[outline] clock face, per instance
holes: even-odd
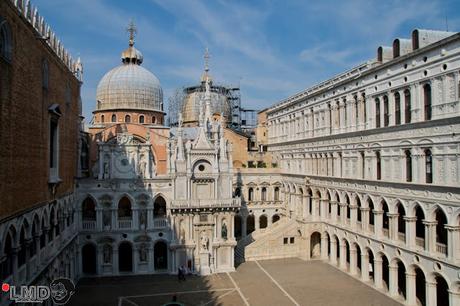
[[[119,171],[121,173],[126,173],[132,171],[133,171],[134,167],[130,163],[127,156],[123,155],[119,155],[115,160],[115,166],[118,172]]]

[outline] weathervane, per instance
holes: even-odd
[[[137,29],[133,21],[134,20],[131,20],[126,30],[129,34],[129,45],[132,46],[134,45],[134,39],[137,32]]]

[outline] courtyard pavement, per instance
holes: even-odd
[[[299,259],[292,259],[270,260],[244,263],[238,267],[236,272],[212,275],[207,277],[189,276],[186,281],[179,283],[176,276],[163,275],[131,276],[88,279],[81,280],[77,285],[76,294],[72,297],[70,305],[81,306],[86,305],[103,306],[107,305],[116,306],[147,306],[160,305],[172,301],[172,296],[177,295],[177,301],[186,305],[221,305],[282,306],[286,305],[357,306],[397,306],[401,305],[390,298],[331,266],[319,261],[303,261]]]

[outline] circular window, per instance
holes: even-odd
[[[199,165],[198,169],[200,170],[198,171],[204,171],[205,170],[205,166],[203,165]]]
[[[428,72],[426,69],[424,72],[424,76],[427,76]]]
[[[404,82],[407,82],[408,78],[406,77],[404,77]]]
[[[423,61],[426,62],[427,62],[428,57],[427,59],[426,55],[424,58],[423,56]]]
[[[406,64],[408,63],[404,64],[404,69],[407,69],[408,65]]]
[[[446,70],[447,68],[447,64],[444,64],[443,66],[443,70]]]
[[[161,232],[157,235],[160,237],[164,236],[163,235],[163,233]]]

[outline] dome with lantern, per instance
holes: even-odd
[[[130,33],[129,47],[121,54],[122,65],[114,68],[105,74],[97,86],[97,101],[96,110],[99,111],[123,109],[130,110],[136,110],[163,111],[163,92],[158,78],[152,73],[141,66],[143,59],[142,53],[134,47],[134,35],[136,30],[132,22],[128,30]]]

